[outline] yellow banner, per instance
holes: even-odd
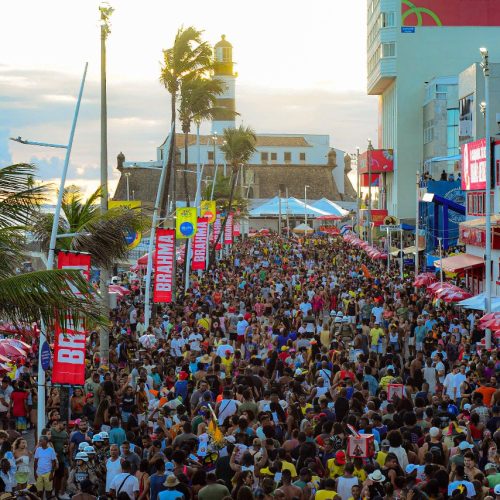
[[[184,208],[178,208],[176,212],[176,237],[185,239],[187,238],[191,238],[195,235],[197,228],[197,211],[196,207],[186,207]]]
[[[108,208],[110,209],[119,208],[126,207],[124,208],[136,209],[141,208],[141,201],[139,200],[109,200],[108,203]]]
[[[200,213],[201,217],[206,218],[207,218],[209,223],[211,224],[211,223],[215,222],[216,216],[216,201],[205,200],[201,202]]]
[[[108,200],[108,208],[111,209],[122,208],[137,209],[141,208],[141,200]],[[129,250],[133,249],[138,246],[141,241],[142,237],[141,232],[131,230],[125,235],[125,239],[127,243],[127,247]]]

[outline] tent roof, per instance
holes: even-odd
[[[472,309],[484,311],[486,310],[485,297],[485,292],[475,296],[457,303],[457,305],[463,307],[467,309]],[[500,297],[492,297],[491,306],[491,312],[500,312]]]
[[[311,207],[322,210],[326,212],[330,215],[335,215],[341,217],[343,217],[349,214],[349,211],[344,209],[340,206],[334,202],[329,200],[326,198],[321,198],[321,199],[311,203]]]
[[[330,213],[316,208],[308,204],[306,204],[302,201],[292,197],[288,198],[281,198],[281,214],[284,215],[288,214],[293,216],[297,215],[302,217],[306,212],[308,216],[315,217],[326,215],[330,215]],[[279,197],[275,197],[259,206],[249,212],[250,217],[256,217],[269,215],[272,216],[278,216],[280,211],[279,208]]]

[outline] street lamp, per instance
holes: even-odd
[[[63,196],[69,163],[78,116],[88,67],[88,63],[86,63],[79,91],[77,102],[75,109],[68,142],[67,145],[56,144],[24,140],[20,137],[10,139],[21,144],[66,149],[65,158],[59,188],[56,206],[53,219],[47,262],[47,269],[51,271],[54,267],[55,252],[58,229]],[[45,326],[42,321],[40,332],[39,343],[38,376],[37,384],[38,386],[37,432],[39,438],[42,430],[45,426],[45,403],[46,387],[45,372],[42,367],[42,346],[46,339],[46,331]]]
[[[372,144],[371,139],[368,139],[367,155],[368,169],[368,219],[370,230],[370,244],[373,245],[373,233],[371,225],[372,219],[372,192],[371,188],[372,180],[372,154],[373,148]]]
[[[490,74],[489,67],[489,56],[487,48],[479,48],[482,59],[481,66],[483,70],[485,85],[485,131],[486,153],[486,183],[485,196],[486,200],[485,219],[485,228],[486,232],[485,251],[485,309],[486,313],[491,313],[491,287],[492,275],[491,242],[491,190],[492,184],[491,161],[491,144],[490,121],[490,111],[489,78]],[[486,348],[491,348],[491,330],[487,328],[485,338]]]
[[[310,186],[309,185],[305,185],[304,188],[304,201],[305,219],[305,225],[307,226],[307,190]],[[306,235],[307,233],[307,227],[305,229]]]
[[[130,190],[129,179],[131,175],[131,172],[125,172],[126,183],[126,187],[127,201],[130,201]]]

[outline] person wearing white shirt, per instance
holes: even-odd
[[[191,332],[191,333],[188,338],[189,343],[191,350],[192,351],[197,352],[201,351],[200,343],[203,339],[202,335],[200,333],[196,332]]]
[[[216,352],[217,356],[224,357],[226,351],[231,351],[232,355],[234,352],[234,348],[228,343],[227,339],[224,339],[222,344],[219,345]]]
[[[110,496],[117,498],[120,493],[127,493],[130,499],[133,500],[137,498],[139,494],[139,482],[135,475],[131,474],[131,464],[126,460],[124,460],[121,465],[123,472],[115,475],[110,484]]]
[[[455,367],[452,372],[450,372],[445,376],[443,384],[445,392],[450,398],[452,401],[456,401],[456,394],[457,388],[456,386],[455,375],[457,372],[457,368]]]
[[[462,383],[466,380],[465,365],[461,365],[458,372],[455,373],[454,377],[454,381],[456,389],[456,400],[459,400],[461,397],[461,387]]]
[[[371,313],[375,318],[375,323],[379,323],[380,324],[382,320],[382,316],[384,311],[383,307],[379,306],[375,306],[374,308],[373,306]]]
[[[170,348],[170,354],[173,356],[178,357],[182,356],[182,348],[184,347],[185,343],[184,339],[178,334],[174,334],[174,335],[171,341]]]
[[[105,489],[106,493],[109,493],[111,486],[113,480],[116,475],[122,472],[121,462],[119,454],[120,454],[118,445],[115,444],[110,446],[110,458],[107,459],[106,464],[106,482]]]

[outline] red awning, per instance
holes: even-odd
[[[483,258],[468,254],[463,253],[442,259],[443,266],[443,270],[447,272],[458,273],[469,269],[478,268],[484,266],[484,262]],[[441,267],[439,259],[434,262],[434,266],[437,268]]]

